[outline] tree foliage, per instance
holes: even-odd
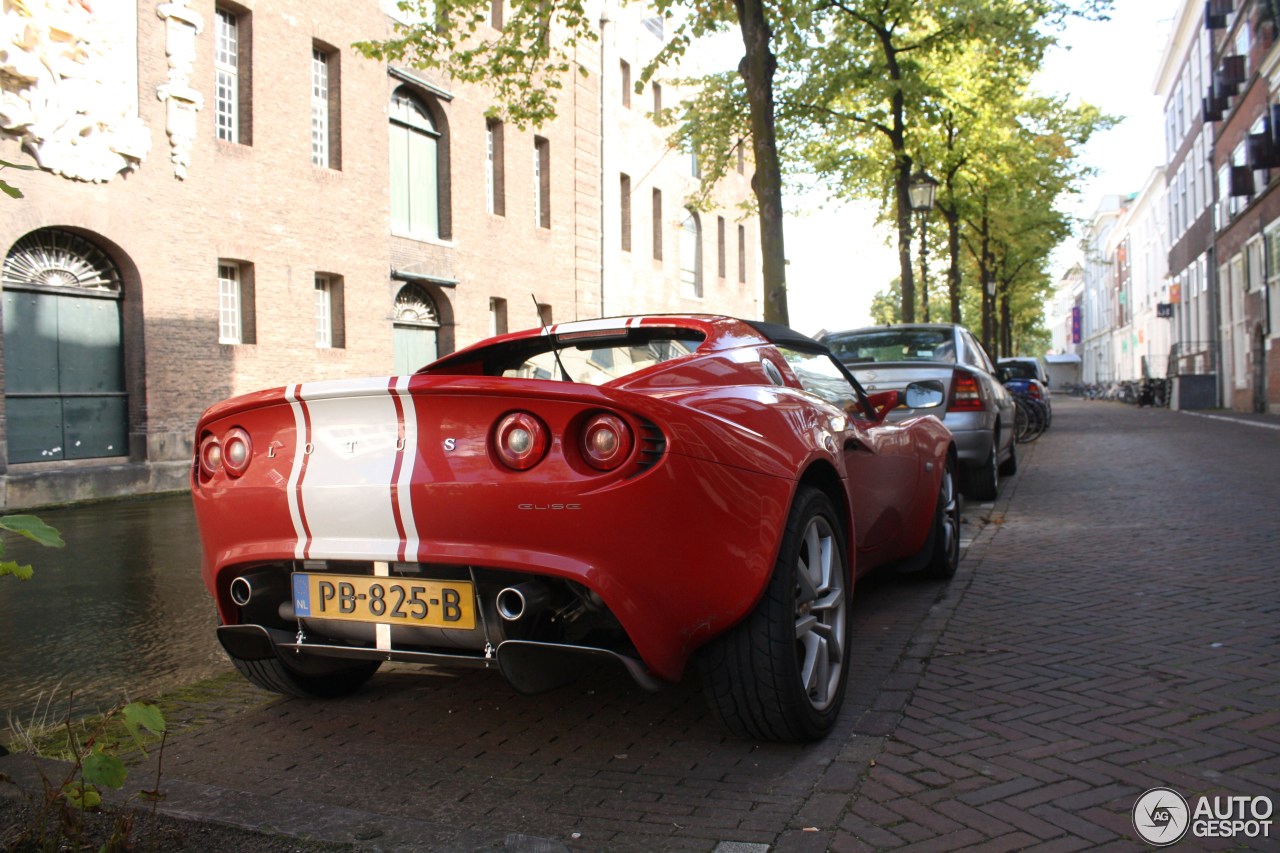
[[[666,45],[637,81],[637,91],[661,68],[673,66],[706,35],[735,27],[744,40],[738,71],[700,77],[694,98],[668,115],[676,145],[699,154],[705,190],[726,173],[740,145],[750,145],[764,269],[765,319],[786,323],[788,319],[782,227],[782,189],[784,174],[817,174],[836,198],[880,200],[882,218],[897,228],[899,319],[914,322],[919,299],[912,259],[913,216],[907,192],[914,169],[930,169],[942,184],[927,243],[946,267],[946,291],[930,289],[930,304],[944,293],[947,319],[973,321],[975,300],[989,347],[1035,332],[1022,313],[1034,313],[1046,287],[1048,254],[1071,227],[1059,201],[1087,171],[1076,159],[1082,142],[1112,121],[1095,110],[1033,95],[1028,85],[1063,22],[1071,16],[1102,17],[1112,0],[736,0],[729,4],[699,0],[655,0],[651,4],[672,28]],[[402,19],[390,38],[356,45],[369,56],[445,71],[457,80],[491,86],[496,97],[492,111],[524,127],[554,118],[562,76],[574,68],[574,50],[598,38],[597,25],[581,0],[515,0],[501,29],[485,28],[491,0],[401,0]],[[987,294],[986,281],[996,281],[997,293]]]
[[[557,97],[564,75],[575,68],[575,49],[599,39],[598,22],[588,13],[584,0],[514,0],[500,28],[487,28],[492,0],[399,0],[400,15],[389,38],[361,41],[354,46],[368,57],[442,71],[462,82],[490,86],[496,99],[489,112],[505,117],[520,127],[538,126],[557,116]],[[778,60],[773,51],[775,24],[781,20],[784,34],[795,31],[786,14],[793,0],[782,0],[778,7],[765,0],[735,0],[732,4],[708,3],[703,0],[655,0],[650,5],[675,28],[656,58],[642,72],[637,87],[643,86],[659,68],[675,64],[698,38],[736,25],[743,38],[744,53],[738,69],[741,86],[730,108],[740,111],[745,105],[745,121],[756,167],[751,180],[760,220],[765,320],[788,323],[782,221],[782,179],[775,136],[773,89]],[[705,130],[686,134],[704,141],[710,136]],[[728,84],[719,91],[723,96],[734,92]]]
[[[918,320],[924,287],[918,288],[912,261],[913,233],[921,224],[910,208],[908,189],[913,170],[928,169],[941,184],[925,241],[930,258],[940,259],[946,270],[945,319],[984,327],[984,339],[993,351],[1010,346],[1009,334],[996,335],[996,328],[1035,330],[1021,314],[1038,314],[1048,285],[1047,267],[1052,249],[1069,233],[1071,222],[1060,202],[1089,171],[1078,162],[1081,144],[1113,120],[1094,109],[1032,94],[1029,83],[1054,39],[1054,30],[1068,15],[1100,15],[1109,4],[1103,0],[1075,5],[1047,0],[834,0],[829,34],[800,83],[786,92],[784,115],[803,119],[794,123],[797,145],[784,148],[803,152],[793,168],[815,170],[838,196],[879,199],[882,219],[895,225],[900,272],[894,287],[901,301],[898,315],[906,322]],[[983,283],[995,279],[998,291],[989,297]],[[929,286],[931,309],[943,291]]]

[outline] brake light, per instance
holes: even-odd
[[[982,411],[984,407],[980,385],[976,377],[966,371],[956,370],[953,375],[951,400],[947,411]]]
[[[550,444],[549,431],[545,424],[535,416],[526,412],[512,412],[503,417],[498,423],[494,432],[493,443],[495,452],[504,465],[514,470],[526,470],[537,464],[544,456]]]
[[[251,443],[249,435],[243,428],[234,427],[224,437],[222,443],[222,461],[228,473],[233,476],[238,477],[246,471],[251,459]]]
[[[223,457],[221,444],[213,434],[208,434],[201,440],[198,453],[198,458],[201,471],[207,476],[212,476],[222,467]]]
[[[1033,383],[1028,383],[1028,397],[1038,400],[1042,399],[1042,393],[1040,387]]]
[[[230,476],[238,477],[245,473],[251,460],[252,446],[248,432],[240,427],[233,427],[220,439],[208,432],[200,441],[198,452],[198,462],[201,472],[207,477],[211,477],[220,470],[225,470]]]
[[[634,441],[631,430],[625,421],[616,415],[602,413],[594,416],[587,421],[581,434],[581,451],[588,464],[599,470],[606,471],[615,469],[630,456]]]

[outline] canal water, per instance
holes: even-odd
[[[72,706],[75,717],[123,702],[147,698],[231,667],[215,638],[216,619],[213,604],[201,581],[199,540],[189,494],[44,510],[34,513],[60,531],[67,547],[55,550],[6,534],[4,556],[35,567],[34,578],[24,582],[11,577],[0,578],[0,741],[10,721],[59,723]]]

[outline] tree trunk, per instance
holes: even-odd
[[[960,290],[962,281],[960,262],[961,241],[959,216],[953,211],[943,210],[947,222],[949,262],[948,275],[948,290],[950,314],[950,323],[961,324]]]
[[[735,0],[745,51],[739,70],[747,89],[755,166],[752,183],[759,209],[763,286],[762,314],[765,321],[789,325],[786,280],[786,260],[783,229],[782,179],[776,140],[773,82],[777,61],[770,47],[771,33],[762,0]]]
[[[910,157],[900,150],[896,157],[895,193],[897,204],[896,224],[897,228],[902,298],[902,317],[904,323],[915,323],[915,289],[911,257],[911,238],[912,234],[911,221],[912,214],[909,192],[910,173],[912,162]]]

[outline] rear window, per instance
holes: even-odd
[[[1008,377],[1015,379],[1031,380],[1038,379],[1038,373],[1034,365],[1028,362],[1022,361],[1001,361],[999,365],[1005,372]]]
[[[658,328],[631,328],[624,332],[577,336],[567,341],[558,336],[542,336],[523,338],[479,350],[475,355],[483,375],[530,379],[563,380],[593,385],[602,385],[656,365],[687,356],[696,351],[706,337],[702,333],[684,328]],[[476,363],[469,360],[465,363],[453,362],[439,372],[467,373],[466,365]]]
[[[905,362],[918,361],[955,363],[956,357],[953,335],[949,329],[906,329],[889,327],[887,328],[863,331],[855,334],[830,336],[825,342],[833,354],[847,365],[883,362]]]

